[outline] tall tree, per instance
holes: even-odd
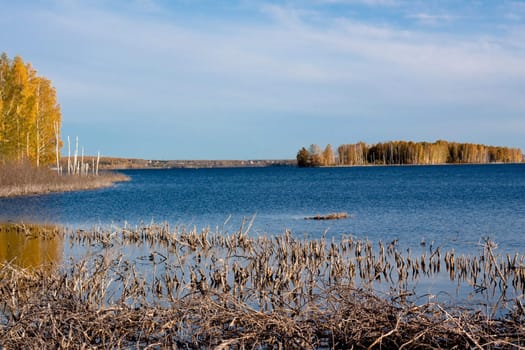
[[[41,164],[50,164],[55,158],[55,145],[56,141],[55,132],[55,126],[61,123],[60,107],[57,102],[55,89],[52,86],[50,80],[41,77],[37,77],[34,82],[36,89],[35,118],[31,135],[31,144],[32,154],[37,166]]]
[[[323,154],[321,148],[316,144],[311,144],[309,148],[311,166],[317,167],[322,166],[324,161],[323,156]]]
[[[45,164],[49,164],[54,161],[58,146],[61,142],[55,131],[60,130],[61,116],[60,107],[57,101],[56,92],[48,79],[38,76],[37,71],[29,64],[25,64],[21,56],[17,56],[11,61],[4,52],[0,58],[0,157],[4,160],[13,160],[28,159],[32,161],[38,166]]]
[[[323,165],[328,166],[333,166],[335,163],[335,158],[334,153],[330,144],[327,144],[323,152]]]
[[[306,148],[304,147],[302,147],[297,154],[297,165],[300,167],[309,167],[311,166],[310,159],[310,154]]]

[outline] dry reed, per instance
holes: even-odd
[[[171,229],[167,224],[131,228],[80,230],[62,233],[73,244],[81,244],[90,248],[86,256],[54,269],[27,270],[5,262],[0,268],[0,346],[7,348],[132,348],[301,349],[460,348],[497,349],[525,347],[525,311],[519,297],[508,301],[503,313],[496,314],[460,305],[445,305],[428,297],[424,301],[402,286],[419,275],[437,274],[443,265],[452,277],[489,289],[498,288],[502,295],[511,288],[523,294],[524,280],[523,255],[505,256],[496,255],[492,241],[481,242],[480,256],[456,256],[453,251],[443,253],[432,248],[416,257],[399,253],[394,241],[387,245],[348,238],[339,240],[313,239],[296,239],[290,231],[280,236],[255,238],[247,235],[251,225],[243,225],[239,231],[228,236],[208,230]],[[379,279],[395,286],[388,294],[375,291],[373,286]],[[135,247],[138,253],[121,254],[126,247]]]
[[[58,175],[56,172],[44,167],[37,168],[26,162],[12,162],[12,163],[0,165],[0,197],[8,197],[37,194],[43,194],[53,192],[62,192],[101,188],[110,186],[117,182],[128,181],[130,178],[122,174],[109,172],[101,173],[100,176],[89,175],[83,176]]]

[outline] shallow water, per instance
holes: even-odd
[[[236,266],[243,268],[248,278],[243,286],[253,291],[261,291],[256,281],[265,280],[266,292],[279,288],[277,296],[300,290],[304,298],[312,292],[322,294],[331,287],[346,286],[368,290],[388,298],[399,296],[417,304],[438,302],[444,305],[463,306],[495,316],[502,316],[516,307],[515,300],[522,298],[525,288],[525,255],[519,255],[512,267],[507,268],[507,259],[493,245],[490,252],[479,247],[467,256],[456,254],[456,268],[450,268],[446,258],[455,250],[437,250],[432,247],[419,247],[420,253],[415,253],[410,249],[405,250],[393,243],[385,244],[350,238],[339,241],[335,239],[298,239],[291,233],[270,237],[242,239],[249,225],[245,225],[244,231],[228,235],[210,231],[187,231],[165,225],[156,225],[133,228],[118,228],[63,230],[57,227],[33,225],[0,224],[0,266],[7,264],[17,265],[29,271],[43,266],[45,271],[79,269],[97,270],[107,263],[109,273],[107,303],[111,304],[121,296],[129,278],[136,276],[146,284],[145,296],[152,301],[158,299],[157,285],[164,291],[160,298],[183,297],[195,292],[194,277],[206,281],[207,288],[212,288],[216,274],[222,272],[229,291],[238,289]],[[262,307],[258,298],[249,301],[254,308]],[[480,267],[474,271],[471,267],[472,259],[477,259]],[[177,289],[169,291],[170,281],[177,281]],[[460,267],[462,258],[468,263],[464,268]],[[292,280],[278,287],[279,281]],[[313,282],[311,291],[304,289]]]
[[[58,228],[49,226],[15,225],[0,225],[0,263],[7,263],[14,264],[23,268],[31,269],[43,266],[51,267],[61,265],[63,256],[64,250],[63,234],[59,234]]]

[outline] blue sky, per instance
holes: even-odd
[[[20,55],[55,84],[63,114],[63,136],[78,136],[88,154],[100,151],[103,155],[157,159],[228,159],[293,158],[300,147],[314,143],[334,146],[361,141],[369,143],[392,140],[432,141],[441,139],[525,148],[525,1],[439,0],[302,0],[280,1],[236,0],[143,0],[127,1],[105,0],[28,0],[22,1],[0,0],[0,50],[11,56]]]

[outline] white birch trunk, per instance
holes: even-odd
[[[77,170],[78,164],[77,165],[78,153],[78,136],[76,136],[75,150],[74,157],[74,162],[73,164],[74,170],[73,174],[77,174]]]
[[[97,155],[96,170],[96,176],[100,175],[99,174],[99,163],[100,157],[100,153],[99,151]]]
[[[36,106],[36,166],[39,167],[40,163],[40,131],[39,127],[40,111],[39,104],[40,106],[40,84],[39,82],[37,87]]]
[[[56,122],[54,122],[55,139],[56,145],[55,149],[56,153],[56,160],[57,172],[60,176],[61,173],[60,168],[60,163],[59,144],[59,138],[58,123]]]
[[[68,135],[68,155],[67,174],[70,175],[71,173],[71,151],[70,142],[70,138]]]

